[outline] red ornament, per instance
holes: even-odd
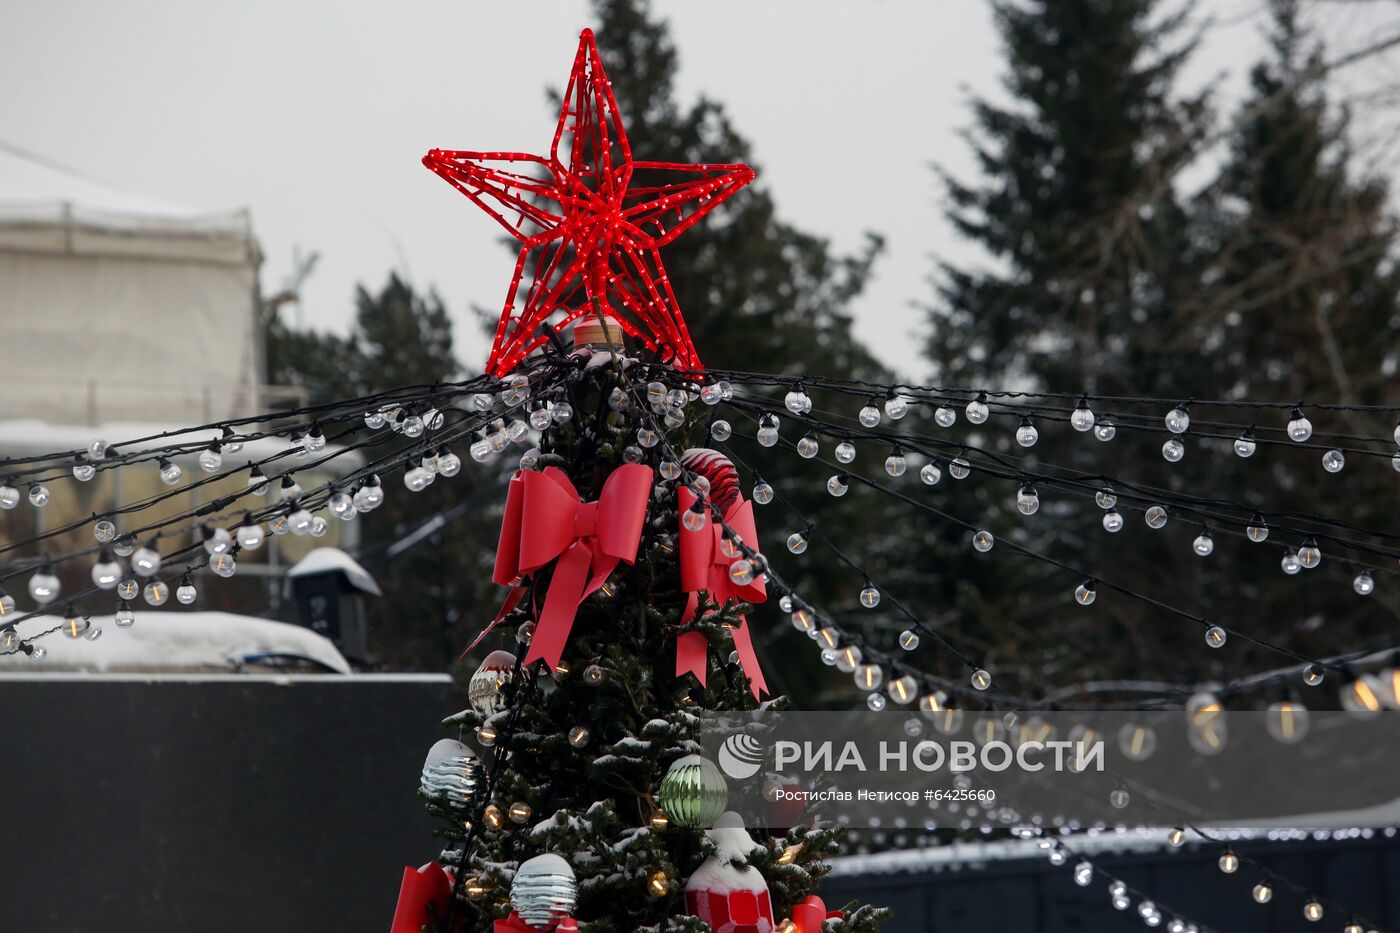
[[[416,869],[405,867],[403,875],[400,893],[390,933],[419,933],[424,929],[436,929],[447,915],[452,895],[453,877],[436,862],[431,862]],[[454,923],[453,930],[460,929],[460,923]]]
[[[523,153],[431,150],[422,162],[486,211],[522,243],[486,370],[502,377],[548,340],[538,328],[557,314],[556,327],[561,328],[594,310],[595,302],[635,338],[680,369],[697,370],[701,365],[669,283],[658,251],[755,177],[752,169],[742,164],[689,164],[634,161],[591,30],[583,30],[548,157]],[[527,265],[533,275],[518,311],[515,303]],[[570,136],[561,159],[560,148],[566,133]],[[489,167],[489,163],[507,163],[507,168]]]

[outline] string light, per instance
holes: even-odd
[[[1273,888],[1266,882],[1260,882],[1253,887],[1252,894],[1254,901],[1260,904],[1266,904],[1273,898]]]
[[[858,414],[858,420],[861,425],[865,427],[870,428],[877,426],[880,422],[880,411],[876,404],[875,400],[871,400],[862,408]]]
[[[1253,456],[1257,449],[1257,443],[1254,437],[1254,429],[1251,427],[1245,430],[1233,443],[1233,449],[1236,455],[1241,458],[1247,459]]]
[[[1087,432],[1093,428],[1095,423],[1095,417],[1087,402],[1087,398],[1081,398],[1070,418],[1070,422],[1073,429],[1079,432]]]
[[[1295,407],[1291,411],[1287,427],[1287,435],[1293,441],[1299,443],[1305,442],[1311,438],[1313,431],[1313,427],[1310,421],[1305,417],[1300,408]]]
[[[979,393],[973,401],[969,402],[965,409],[965,416],[971,424],[983,424],[989,417],[989,408],[987,404],[987,397],[985,393]]]
[[[1016,500],[1017,509],[1023,514],[1029,516],[1034,514],[1039,510],[1040,500],[1036,489],[1030,485],[1024,485],[1019,488]]]
[[[1021,447],[1028,448],[1035,445],[1039,437],[1038,432],[1030,417],[1023,417],[1017,430],[1015,436],[1017,442]]]
[[[1336,474],[1335,473],[1341,472],[1345,465],[1345,454],[1339,449],[1333,449],[1326,452],[1322,458],[1322,465],[1325,471]]]
[[[1077,586],[1074,593],[1075,600],[1081,605],[1086,606],[1090,605],[1096,600],[1097,596],[1095,585],[1095,581],[1091,580],[1085,581]]]
[[[1179,435],[1185,433],[1190,425],[1190,418],[1187,405],[1183,402],[1175,407],[1166,415],[1164,420],[1167,428],[1171,433]]]
[[[1163,458],[1169,462],[1178,462],[1183,459],[1185,452],[1185,446],[1179,437],[1174,436],[1165,442],[1162,446],[1162,452]]]

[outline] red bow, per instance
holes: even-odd
[[[585,503],[565,473],[553,466],[541,472],[517,472],[510,482],[493,577],[497,584],[516,586],[521,576],[538,570],[558,558],[525,664],[543,659],[553,671],[558,665],[580,602],[603,585],[619,561],[634,562],[653,482],[652,468],[639,464],[626,464],[616,469],[605,481],[598,501]]]
[[[453,877],[434,861],[416,869],[405,867],[400,892],[390,933],[420,933],[424,929],[435,929],[446,915],[452,894]]]
[[[796,928],[796,933],[821,933],[825,919],[843,918],[845,914],[841,911],[832,911],[828,912],[822,899],[812,894],[793,907],[791,918]]]
[[[695,616],[699,601],[699,592],[704,591],[721,607],[732,599],[756,604],[766,600],[766,589],[760,576],[756,574],[749,584],[738,585],[730,578],[730,565],[740,558],[725,556],[723,549],[723,527],[719,522],[711,521],[697,531],[690,531],[681,523],[679,537],[681,588],[690,596],[681,624],[689,623]],[[678,635],[676,674],[693,673],[703,686],[706,682],[706,642],[703,633],[688,630]],[[740,624],[731,631],[742,669],[747,674],[755,700],[768,691],[758,661],[746,619],[741,617]],[[758,541],[752,504],[739,495],[724,514],[724,521],[748,547],[758,551]],[[679,513],[683,516],[697,499],[689,487],[681,486],[678,492]]]
[[[513,911],[507,919],[494,921],[493,928],[493,933],[540,933],[537,929],[528,925],[521,920],[517,912]],[[564,918],[554,929],[555,933],[577,933],[578,927],[576,922],[571,918]]]

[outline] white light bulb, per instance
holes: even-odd
[[[1290,699],[1273,703],[1268,708],[1266,714],[1266,728],[1273,739],[1284,744],[1295,744],[1305,738],[1309,728],[1310,720],[1308,711],[1304,705],[1294,700]]]
[[[1333,449],[1326,452],[1322,458],[1322,465],[1325,470],[1330,473],[1338,473],[1345,467],[1345,454],[1339,449]]]
[[[752,501],[760,505],[765,505],[771,502],[774,497],[774,491],[772,486],[760,479],[756,483],[753,489],[752,496]]]
[[[757,441],[761,446],[770,448],[776,445],[779,439],[778,419],[771,415],[764,415],[757,432]]]
[[[1165,425],[1172,434],[1181,434],[1186,432],[1190,425],[1190,417],[1185,404],[1173,408],[1165,417]]]
[[[1288,437],[1295,442],[1301,443],[1311,439],[1313,428],[1311,422],[1302,413],[1300,409],[1294,408],[1291,413],[1287,427]]]
[[[800,532],[795,532],[788,537],[787,546],[789,551],[794,554],[801,554],[806,551],[808,544],[807,538]]]
[[[52,499],[51,493],[47,486],[39,483],[29,485],[28,494],[28,500],[33,507],[42,508],[46,506]]]
[[[158,462],[159,477],[164,484],[170,486],[174,486],[180,482],[183,474],[182,468],[177,464],[162,457]]]
[[[701,505],[697,502],[696,507],[689,508],[682,515],[682,524],[686,530],[693,532],[697,532],[703,529],[707,523],[707,516]]]
[[[1353,580],[1353,589],[1358,595],[1369,596],[1374,592],[1375,586],[1373,578],[1367,572],[1363,571],[1355,576]]]
[[[872,428],[878,425],[880,421],[880,411],[873,401],[867,403],[858,414],[859,423],[866,428]]]
[[[121,566],[111,559],[110,555],[104,553],[98,563],[94,565],[91,571],[91,577],[94,585],[103,590],[110,590],[116,587],[121,577]]]
[[[1122,514],[1116,511],[1105,512],[1102,518],[1102,525],[1105,531],[1112,533],[1118,533],[1124,527],[1124,520]]]
[[[190,605],[194,603],[197,597],[197,591],[194,585],[186,579],[182,583],[176,590],[176,598],[179,603],[183,605]]]
[[[1305,569],[1314,569],[1321,563],[1322,553],[1315,540],[1311,538],[1306,538],[1297,553],[1299,564]]]
[[[1267,540],[1269,533],[1268,527],[1261,515],[1255,513],[1251,518],[1246,529],[1246,535],[1251,542],[1258,543],[1262,543]]]
[[[448,478],[456,476],[460,471],[462,462],[459,456],[449,450],[441,450],[437,457],[438,474]]]
[[[155,606],[163,605],[168,600],[170,592],[168,585],[159,580],[153,580],[144,587],[142,593],[143,599],[148,605]]]
[[[1155,505],[1148,508],[1144,514],[1144,519],[1149,528],[1158,529],[1164,527],[1168,520],[1169,515],[1167,509],[1159,505]]]
[[[114,617],[114,621],[117,626],[121,628],[126,628],[131,626],[135,620],[135,614],[127,601],[123,599],[115,613]]]
[[[980,393],[979,396],[968,404],[965,409],[965,415],[968,421],[973,424],[981,424],[986,422],[989,416],[989,408],[986,402],[986,396]]]
[[[1258,445],[1254,439],[1252,430],[1246,430],[1239,438],[1234,440],[1233,445],[1234,451],[1239,458],[1248,458],[1254,455]]]
[[[950,407],[944,406],[940,406],[935,410],[934,419],[937,425],[944,428],[951,427],[956,421],[956,411]],[[1396,443],[1400,443],[1399,439]]]
[[[1092,882],[1093,874],[1093,867],[1088,861],[1082,861],[1075,866],[1073,875],[1075,883],[1082,887],[1087,886]]]
[[[981,691],[989,689],[992,684],[992,679],[990,674],[984,669],[976,669],[970,677],[970,682],[974,689]]]
[[[220,446],[217,442],[199,453],[198,462],[203,471],[212,473],[217,471],[222,467],[223,457]]]
[[[431,473],[420,466],[416,466],[406,471],[403,478],[404,485],[411,492],[420,492],[427,488],[431,481]]]
[[[723,442],[728,440],[732,435],[732,427],[728,421],[722,419],[718,419],[711,423],[710,431],[711,437],[718,442]]]
[[[1077,602],[1082,605],[1086,606],[1090,605],[1096,600],[1097,594],[1093,581],[1085,581],[1076,588],[1074,595]]]
[[[213,555],[226,552],[233,546],[233,538],[227,530],[222,528],[214,528],[202,537],[202,545],[207,554]]]
[[[1016,441],[1020,446],[1028,448],[1034,446],[1038,439],[1038,432],[1034,425],[1029,418],[1023,418],[1021,424],[1017,429],[1015,435]]]
[[[856,449],[853,443],[849,439],[839,442],[835,449],[835,456],[838,461],[844,464],[852,462],[856,455]]]
[[[236,529],[236,537],[240,548],[244,550],[255,550],[261,546],[265,539],[265,533],[260,524],[243,524]]]
[[[1207,645],[1212,648],[1221,648],[1226,644],[1228,636],[1226,630],[1217,625],[1212,625],[1206,631],[1204,637]]]
[[[1185,452],[1185,447],[1181,440],[1176,437],[1172,437],[1162,445],[1162,456],[1169,462],[1178,462],[1183,459]]]
[[[1202,531],[1194,540],[1192,546],[1195,553],[1199,556],[1205,557],[1213,553],[1214,547],[1214,542],[1213,538],[1208,531]]]
[[[967,478],[970,474],[970,461],[964,456],[960,455],[950,461],[948,470],[950,475],[955,479],[960,480]]]
[[[1096,439],[1101,442],[1110,442],[1116,435],[1116,427],[1111,420],[1105,419],[1098,419],[1094,426],[1094,434]]]
[[[1118,498],[1111,487],[1105,486],[1096,491],[1095,496],[1095,502],[1101,509],[1108,510],[1113,509],[1117,502]]]
[[[994,542],[994,537],[989,531],[983,530],[977,530],[972,537],[972,545],[978,551],[984,553],[992,549]]]
[[[161,554],[150,545],[138,548],[133,554],[131,560],[131,565],[133,572],[140,576],[149,577],[157,573],[161,565]]]
[[[50,602],[58,597],[61,587],[60,582],[56,575],[47,569],[43,569],[31,576],[28,581],[27,588],[32,599],[37,603],[42,605]]]
[[[7,510],[12,510],[18,506],[20,499],[20,492],[14,487],[6,483],[0,486],[0,508]]]
[[[812,434],[805,435],[797,442],[796,449],[799,455],[805,459],[810,459],[815,457],[819,451],[819,442]]]
[[[1018,492],[1016,500],[1016,506],[1021,513],[1028,516],[1036,513],[1040,505],[1040,500],[1037,491],[1032,486],[1022,486]]]
[[[1087,404],[1087,400],[1081,400],[1070,417],[1070,422],[1073,429],[1079,432],[1086,432],[1092,429],[1095,423],[1095,418],[1094,414]]]
[[[86,453],[87,459],[93,462],[98,462],[104,460],[108,455],[110,445],[103,439],[94,439],[88,446]]]
[[[849,484],[844,477],[840,475],[836,475],[829,478],[826,485],[827,491],[834,497],[841,497],[845,495],[849,488]]]
[[[903,475],[907,467],[907,460],[899,448],[895,447],[885,461],[885,469],[888,475],[895,477]]]
[[[899,396],[892,396],[887,398],[884,404],[884,408],[885,414],[893,420],[899,420],[903,418],[907,412],[908,408],[908,404],[906,400]]]
[[[935,485],[941,480],[942,472],[935,462],[928,462],[920,470],[920,479],[926,485]]]
[[[89,463],[80,461],[75,463],[72,469],[72,474],[76,480],[83,482],[87,482],[93,479],[96,473],[96,469]]]
[[[901,648],[906,651],[913,651],[920,645],[920,637],[915,631],[909,629],[901,632],[898,638],[898,643]]]
[[[862,606],[868,609],[878,606],[881,600],[881,594],[878,588],[868,582],[859,593],[859,600]]]
[[[297,508],[286,516],[287,528],[294,535],[303,536],[309,534],[313,519],[312,515],[306,508]]]

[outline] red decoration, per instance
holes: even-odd
[[[709,522],[694,532],[680,525],[679,548],[682,590],[690,595],[682,622],[693,620],[699,605],[699,593],[704,590],[721,607],[731,600],[758,603],[766,601],[766,588],[757,574],[750,583],[741,586],[732,581],[729,574],[730,565],[738,558],[726,557],[721,548],[723,529],[719,522]],[[757,700],[768,691],[753,645],[746,619],[741,619],[740,624],[730,629],[741,666],[750,681],[750,688]],[[692,672],[705,685],[704,638],[699,632],[683,632],[677,640],[677,676]],[[758,542],[752,504],[736,493],[724,515],[724,521],[746,545],[757,550]],[[679,514],[683,515],[697,500],[688,487],[681,486],[678,491]]]
[[[420,933],[424,929],[436,930],[447,913],[452,894],[453,878],[437,862],[431,862],[417,869],[405,866],[399,897],[391,927],[390,933]]]
[[[517,912],[513,911],[506,919],[493,921],[493,933],[540,933],[537,929],[528,925],[521,920]],[[577,922],[571,918],[566,918],[553,928],[554,933],[577,933],[578,929]]]
[[[765,890],[687,890],[685,896],[687,912],[710,924],[715,933],[772,933],[775,927],[769,891]]]
[[[517,472],[510,482],[493,577],[497,584],[516,586],[521,576],[539,570],[558,558],[524,665],[543,659],[552,670],[557,668],[580,602],[602,586],[619,562],[634,562],[653,482],[652,468],[639,464],[623,464],[607,477],[597,502],[584,502],[564,471],[551,467],[541,472]]]
[[[796,928],[796,933],[821,933],[825,919],[843,918],[845,914],[841,911],[827,911],[825,904],[820,897],[813,895],[806,898],[794,907],[791,918]]]
[[[658,251],[755,177],[746,164],[688,164],[635,161],[591,31],[583,30],[548,157],[523,153],[430,150],[423,163],[487,212],[522,243],[486,370],[502,377],[547,340],[538,326],[556,316],[560,328],[593,311],[595,302],[634,337],[681,369],[700,369],[700,362],[672,291]],[[519,311],[515,305],[527,265],[532,274]],[[559,152],[566,134],[570,137],[563,153]]]

